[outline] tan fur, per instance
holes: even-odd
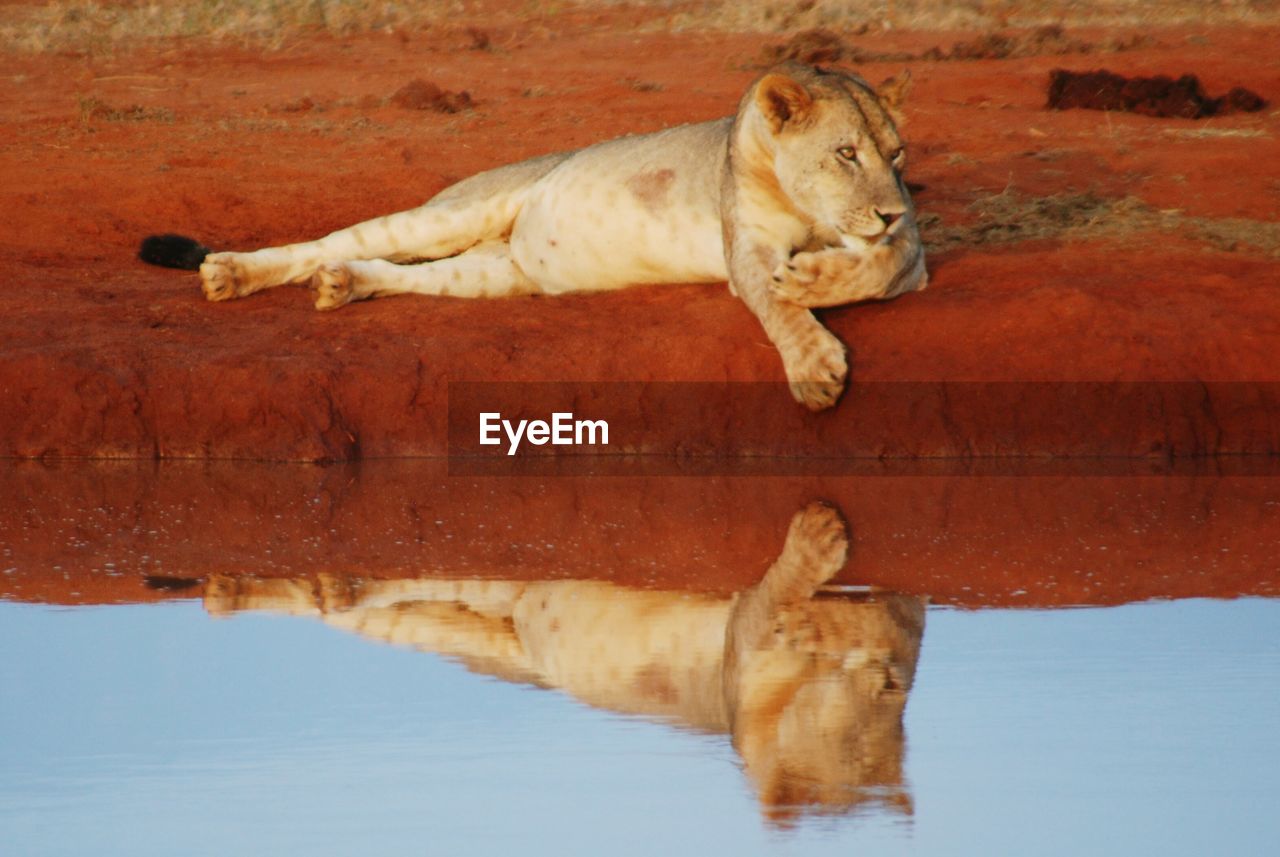
[[[361,223],[316,241],[244,253],[214,253],[201,266],[202,289],[211,301],[239,297],[283,283],[310,281],[318,309],[334,309],[354,300],[397,293],[483,297],[610,290],[636,284],[725,281],[756,316],[779,351],[794,398],[814,410],[832,406],[843,391],[848,370],[844,345],[817,321],[808,309],[893,296],[925,286],[927,276],[913,209],[902,176],[901,143],[894,120],[905,85],[898,80],[882,83],[883,98],[858,76],[787,64],[761,77],[747,90],[734,117],[599,144],[576,152],[553,155],[483,173],[451,187],[420,208]]]
[[[902,788],[903,710],[914,675],[925,620],[921,599],[896,595],[816,597],[815,592],[843,566],[850,546],[845,525],[836,510],[815,502],[794,516],[783,550],[759,584],[729,599],[678,591],[636,590],[596,581],[547,582],[422,580],[348,581],[322,575],[317,582],[217,578],[206,584],[205,609],[217,616],[244,610],[266,610],[313,617],[369,638],[446,655],[479,672],[565,691],[588,703],[614,711],[658,717],[706,731],[729,732],[768,816],[780,822],[799,812],[845,810],[876,799],[906,811],[910,802]]]

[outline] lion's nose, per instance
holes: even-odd
[[[894,225],[897,221],[901,219],[903,212],[887,212],[876,209],[876,213],[883,223],[886,231]]]

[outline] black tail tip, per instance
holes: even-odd
[[[148,589],[173,592],[188,590],[201,585],[204,581],[198,578],[183,578],[159,575],[145,575],[143,579],[144,584]]]
[[[144,262],[164,267],[188,270],[197,270],[211,250],[192,238],[173,234],[147,236],[141,243],[137,257]]]

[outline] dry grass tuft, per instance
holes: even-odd
[[[495,0],[424,0],[412,3],[377,0],[170,0],[55,0],[5,5],[0,24],[0,50],[106,52],[124,51],[149,40],[196,37],[235,42],[260,49],[275,49],[310,32],[340,35],[381,31],[407,32],[439,24],[455,24],[462,18],[482,19],[495,12],[520,15],[527,20],[553,21],[557,16],[587,6],[623,5],[624,0],[522,0],[504,7]],[[1199,0],[1091,0],[959,0],[947,4],[928,0],[756,0],[625,0],[625,5],[642,9],[651,16],[642,29],[783,33],[826,28],[847,35],[893,30],[968,30],[986,34],[951,49],[983,56],[1016,54],[1024,48],[1016,38],[999,30],[1073,26],[1141,28],[1182,23],[1231,24],[1280,23],[1280,2],[1273,0],[1220,1],[1207,6]],[[467,31],[473,50],[492,50],[490,33],[474,26]],[[1046,44],[1035,49],[1041,53],[1071,46]],[[623,16],[621,27],[635,28],[634,17]]]
[[[939,252],[965,246],[1014,243],[1031,240],[1058,240],[1069,241],[1125,238],[1144,233],[1163,232],[1183,234],[1230,253],[1249,249],[1280,258],[1280,223],[1237,218],[1209,218],[1188,216],[1176,211],[1158,211],[1135,197],[1105,198],[1091,192],[1059,194],[1045,197],[1029,197],[1007,188],[1000,193],[979,198],[968,208],[978,216],[974,223],[956,226],[945,226],[938,217],[921,217],[922,236],[929,252]]]
[[[1270,0],[1204,3],[1199,0],[1094,0],[1090,3],[1073,0],[961,0],[945,3],[928,0],[766,0],[746,4],[736,0],[709,0],[672,16],[672,26],[739,32],[746,31],[779,33],[806,29],[827,28],[846,31],[898,29],[915,30],[990,30],[1055,26],[1145,27],[1187,23],[1206,24],[1255,24],[1280,22],[1280,5]],[[671,6],[670,0],[637,0],[638,5]]]
[[[1161,133],[1166,136],[1178,138],[1197,139],[1242,138],[1266,138],[1270,136],[1265,130],[1254,128],[1222,127],[1201,127],[1199,128],[1176,128],[1162,129]]]
[[[956,41],[948,50],[937,45],[919,53],[875,51],[856,45],[831,30],[819,28],[797,32],[781,44],[765,47],[760,56],[763,66],[789,60],[811,64],[842,62],[860,64],[872,62],[953,61],[988,59],[1007,59],[1046,55],[1091,54],[1122,52],[1152,45],[1154,40],[1145,35],[1105,39],[1099,42],[1091,42],[1069,36],[1061,26],[1046,25],[1024,33],[989,32],[969,40]],[[868,31],[864,24],[855,32],[859,35]]]
[[[59,0],[37,6],[6,6],[5,20],[0,25],[0,49],[34,52],[57,51],[113,51],[128,48],[140,42],[157,39],[202,37],[236,42],[261,48],[277,48],[290,38],[317,31],[335,35],[419,27],[434,23],[460,11],[462,4],[453,0],[434,0],[413,4],[359,0],[198,0],[194,2],[157,1],[148,3]]]
[[[94,120],[114,122],[141,122],[148,121],[170,123],[175,122],[175,115],[172,110],[165,108],[146,108],[136,105],[124,107],[115,107],[93,96],[81,96],[78,101],[80,123],[87,127]]]

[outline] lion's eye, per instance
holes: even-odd
[[[856,161],[857,157],[857,151],[855,147],[851,146],[842,146],[836,150],[838,155],[842,158],[849,161]]]

